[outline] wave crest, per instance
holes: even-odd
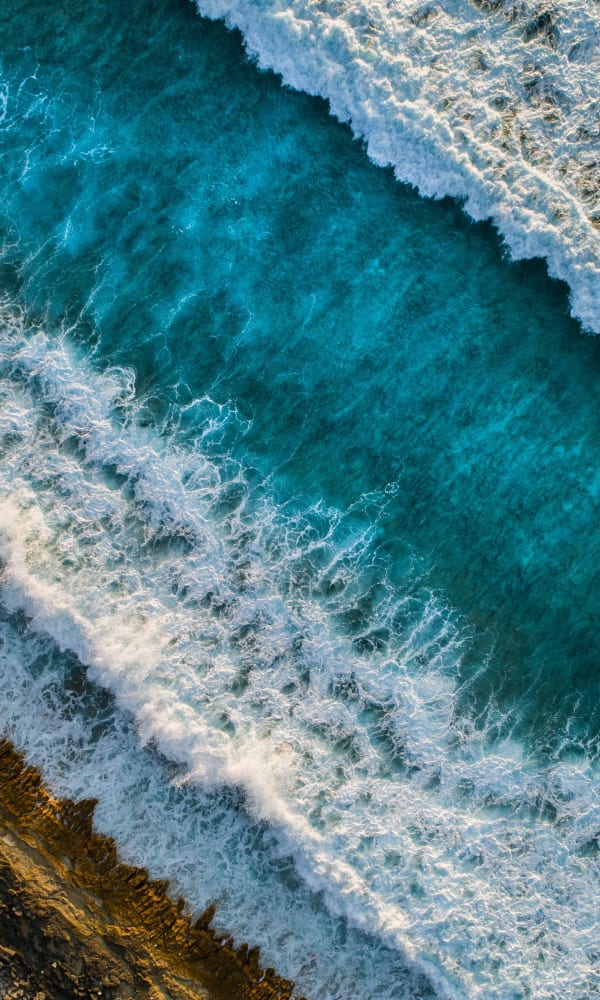
[[[493,219],[514,258],[545,257],[550,274],[570,284],[572,312],[588,331],[600,333],[600,174],[597,162],[598,129],[595,93],[600,62],[600,20],[591,2],[540,10],[538,5],[460,1],[406,6],[382,3],[299,0],[291,6],[279,0],[232,4],[223,0],[196,0],[199,12],[242,30],[247,48],[264,68],[276,70],[291,87],[327,98],[333,114],[365,139],[371,158],[380,165],[392,165],[399,180],[416,186],[423,195],[438,198],[449,195],[464,201],[466,210],[474,220]]]

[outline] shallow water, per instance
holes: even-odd
[[[0,14],[1,81],[2,393],[3,723],[62,794],[99,797],[98,821],[132,859],[173,880],[195,909],[216,898],[223,926],[254,944],[309,996],[573,996],[591,996],[599,983],[594,939],[598,829],[596,620],[598,441],[595,418],[600,348],[570,317],[567,288],[549,279],[542,261],[510,263],[490,225],[471,223],[454,201],[427,202],[372,162],[323,102],[292,91],[245,60],[239,36],[198,17],[191,3],[139,3],[122,12],[77,3],[36,17],[37,5],[8,2]]]

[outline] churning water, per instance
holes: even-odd
[[[218,923],[254,946],[310,998],[587,998],[600,992],[598,925],[600,803],[597,635],[599,618],[600,348],[570,315],[599,330],[600,270],[592,156],[598,133],[593,88],[600,32],[585,4],[535,12],[502,4],[247,4],[239,9],[207,1],[201,9],[242,27],[252,51],[293,85],[323,95],[368,143],[368,153],[429,194],[463,196],[471,216],[493,217],[514,254],[543,255],[571,289],[550,279],[541,261],[510,262],[490,224],[472,223],[454,201],[427,201],[377,165],[321,100],[288,89],[245,57],[239,35],[201,17],[187,0],[133,0],[127,6],[69,2],[60,7],[6,0],[0,12],[0,448],[0,500],[2,725],[61,795],[98,797],[97,826],[116,837],[124,855],[170,881],[196,911],[216,901]]]

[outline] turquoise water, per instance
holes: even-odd
[[[292,91],[245,59],[240,36],[199,17],[189,2],[131,2],[126,11],[70,2],[58,9],[10,1],[0,11],[0,217],[3,311],[3,504],[5,725],[62,791],[99,797],[99,819],[129,854],[175,882],[198,909],[217,896],[224,921],[316,997],[380,996],[584,997],[598,989],[597,959],[592,952],[598,824],[598,531],[600,346],[569,315],[568,288],[548,277],[543,261],[510,262],[492,226],[471,223],[454,200],[428,201],[370,162],[363,148],[318,99]],[[105,777],[119,759],[130,763],[139,783],[113,789]],[[540,882],[538,908],[525,914],[522,887],[530,878]],[[153,806],[163,817],[164,835],[142,835]],[[197,875],[192,857],[213,850],[214,872]],[[194,780],[180,789],[180,767]]]

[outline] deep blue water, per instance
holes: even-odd
[[[286,89],[274,74],[259,72],[245,57],[240,36],[199,17],[190,2],[135,0],[124,9],[92,3],[56,6],[5,0],[0,15],[0,82],[7,101],[0,129],[0,191],[1,289],[8,311],[21,310],[26,331],[41,325],[52,342],[65,335],[86,373],[121,365],[135,370],[135,422],[186,449],[200,445],[215,463],[240,463],[251,489],[244,516],[256,519],[263,497],[293,519],[312,509],[296,547],[327,534],[326,517],[339,517],[339,535],[369,538],[361,563],[340,557],[331,573],[321,552],[319,568],[306,593],[322,603],[335,631],[362,662],[380,662],[432,614],[431,639],[405,653],[409,672],[452,678],[448,720],[469,718],[491,754],[509,737],[539,762],[594,761],[599,733],[597,632],[600,609],[598,509],[600,346],[568,316],[568,288],[548,278],[543,261],[511,263],[491,225],[471,223],[455,201],[427,201],[372,163],[348,129],[329,117],[326,102]],[[116,488],[125,474],[116,460],[105,460],[104,487]],[[301,558],[284,584],[290,595],[304,586]],[[34,493],[48,487],[32,461],[24,476]],[[7,367],[38,391],[36,368]],[[501,810],[505,800],[485,791],[477,801]],[[498,972],[498,996],[529,996],[525,989],[509,994]],[[30,629],[53,632],[30,613]],[[207,416],[219,412],[218,428],[207,431]],[[461,985],[458,995],[475,995],[479,987]],[[585,848],[593,856],[598,843],[590,833]],[[62,649],[78,650],[71,640],[56,640]],[[558,807],[540,802],[540,817]],[[446,642],[460,650],[448,660]]]

